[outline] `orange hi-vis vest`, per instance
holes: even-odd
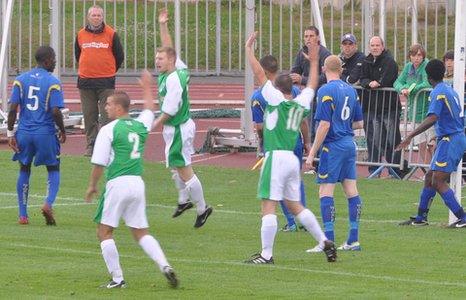
[[[115,32],[110,26],[106,25],[105,26],[102,33],[93,33],[88,31],[84,28],[79,31],[77,36],[78,44],[81,50],[79,61],[78,75],[82,78],[103,78],[115,76],[116,70],[116,61],[112,50],[113,48],[113,39]]]

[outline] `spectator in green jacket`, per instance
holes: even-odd
[[[415,128],[422,122],[425,117],[429,107],[428,92],[421,92],[418,96],[416,107],[414,109],[414,103],[416,96],[420,90],[431,87],[427,79],[425,68],[428,62],[425,49],[419,44],[413,44],[410,48],[408,53],[410,61],[406,65],[394,84],[395,90],[399,93],[402,100],[407,98],[408,120],[414,123]],[[432,127],[421,135],[417,136],[419,138],[413,140],[414,144],[419,147],[419,154],[420,156],[418,162],[423,163],[429,163],[432,157],[433,149],[435,145],[435,132]]]

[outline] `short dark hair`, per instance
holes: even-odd
[[[425,68],[428,78],[438,82],[442,81],[445,73],[445,66],[443,62],[437,59],[433,59],[428,62]]]
[[[43,64],[46,60],[51,59],[52,59],[55,57],[55,53],[53,48],[49,46],[41,46],[36,50],[35,55],[35,59],[38,64]]]
[[[292,79],[289,73],[282,73],[277,76],[274,83],[275,87],[279,90],[284,94],[291,95],[292,93],[292,88],[293,84]]]
[[[443,60],[444,63],[447,59],[451,60],[454,60],[454,51],[452,50],[447,51],[444,55],[442,60]]]
[[[176,58],[176,50],[174,48],[165,46],[166,47],[161,47],[157,49],[157,52],[161,53],[164,52],[166,53],[168,57],[172,57]]]
[[[278,62],[276,58],[272,55],[266,55],[261,58],[259,62],[260,62],[260,64],[264,70],[270,73],[276,73],[278,70]]]
[[[111,96],[113,100],[116,104],[121,105],[123,109],[127,112],[129,111],[130,103],[131,101],[129,96],[126,92],[119,90],[115,90],[113,94]]]
[[[318,28],[316,26],[312,25],[307,27],[306,27],[304,31],[309,31],[307,30],[313,31],[318,37],[320,33]]]

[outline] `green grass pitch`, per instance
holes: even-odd
[[[415,212],[420,183],[378,179],[358,181],[363,201],[360,240],[363,250],[359,252],[339,252],[338,263],[327,263],[323,254],[308,254],[303,251],[316,244],[306,232],[277,234],[274,253],[275,265],[260,266],[246,265],[241,262],[260,249],[260,203],[255,196],[258,172],[225,168],[196,166],[197,173],[203,184],[207,201],[214,207],[214,213],[204,227],[195,231],[193,227],[195,217],[193,209],[176,219],[170,218],[176,203],[176,193],[168,171],[162,164],[146,163],[144,176],[146,184],[148,205],[147,213],[153,234],[159,241],[180,279],[180,289],[172,290],[152,262],[132,239],[127,229],[122,225],[116,232],[115,237],[125,278],[128,284],[126,289],[110,290],[98,288],[109,279],[101,254],[92,219],[97,203],[85,204],[83,199],[91,166],[86,158],[66,156],[62,158],[62,183],[55,209],[58,226],[48,228],[39,212],[45,193],[46,168],[33,168],[30,195],[30,225],[18,226],[15,189],[18,165],[10,161],[10,152],[0,152],[2,176],[0,191],[0,299],[172,299],[267,299],[278,298],[301,299],[342,298],[365,299],[418,299],[422,298],[443,299],[464,298],[466,288],[465,231],[446,229],[447,211],[439,197],[435,198],[430,217],[431,225],[423,228],[400,227],[396,224]],[[337,244],[344,242],[347,234],[347,205],[339,187],[336,198],[337,211],[336,234]],[[308,203],[315,215],[320,215],[317,197],[317,187],[312,176],[305,175]],[[280,216],[280,227],[285,220]]]

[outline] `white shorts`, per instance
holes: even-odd
[[[433,126],[429,128],[429,129],[418,135],[413,138],[413,145],[418,145],[422,143],[426,143],[429,145],[433,145],[435,144],[435,140],[434,138],[436,137],[435,130],[434,126]],[[416,129],[419,125],[421,124],[416,124]]]
[[[188,121],[178,126],[174,126],[164,125],[163,130],[163,136],[165,143],[165,149],[166,167],[169,168],[183,167],[191,165],[191,155],[195,153],[193,144],[196,130],[194,121],[190,118]]]
[[[278,150],[266,152],[261,171],[258,187],[258,198],[279,201],[283,200],[298,201],[300,200],[300,185],[301,181],[300,174],[300,166],[299,161],[293,151]]]
[[[96,222],[116,228],[119,224],[120,218],[124,219],[126,226],[134,228],[148,228],[146,213],[145,184],[140,176],[120,176],[107,182],[103,196],[99,205],[95,219]]]

